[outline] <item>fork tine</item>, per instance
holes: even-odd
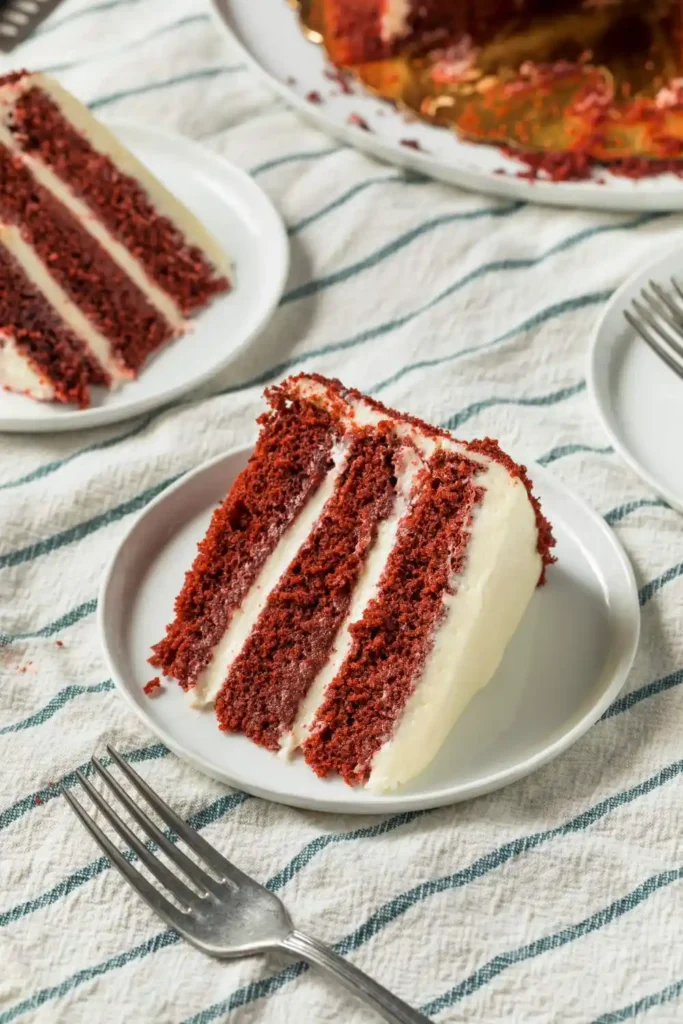
[[[220,891],[220,887],[213,878],[204,871],[171,841],[167,837],[135,802],[109,771],[105,767],[97,757],[93,757],[92,762],[96,770],[127,810],[157,846],[197,885],[202,888],[205,893],[211,891],[218,895]]]
[[[77,769],[76,774],[87,793],[118,834],[133,850],[150,871],[178,900],[188,910],[197,905],[199,897],[176,875],[172,872],[155,856],[151,853],[140,839],[128,826],[82,773]]]
[[[672,349],[675,353],[683,358],[683,350],[669,332],[665,330],[652,313],[638,301],[634,299],[632,305],[642,320],[646,322],[655,334],[661,341],[667,350]]]
[[[246,882],[251,885],[259,884],[247,875],[225,858],[182,819],[176,813],[162,798],[158,796],[137,772],[130,766],[112,746],[108,744],[107,749],[112,758],[139,792],[166,823],[182,839],[218,874],[238,885]]]
[[[683,328],[683,312],[676,304],[668,294],[657,282],[651,280],[648,282],[651,289],[671,314],[679,329]]]
[[[62,793],[80,820],[112,863],[149,906],[173,927],[183,934],[185,934],[181,911],[172,904],[135,868],[127,861],[120,851],[109,839],[79,802],[65,787],[61,786]]]
[[[624,315],[626,320],[662,361],[666,363],[679,377],[683,378],[683,366],[671,355],[648,329],[636,318],[627,310],[624,310]]]
[[[660,327],[661,336],[666,336],[667,340],[676,353],[683,359],[683,346],[679,340],[683,326],[683,318],[666,294],[662,292],[654,282],[650,282],[658,297],[661,291],[662,300],[658,302],[656,298],[651,295],[645,290],[641,290],[641,296],[649,305],[656,314],[661,317],[672,331],[673,335],[663,332]]]

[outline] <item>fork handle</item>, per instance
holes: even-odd
[[[429,1024],[428,1018],[419,1013],[320,941],[295,930],[281,942],[281,948],[295,954],[310,964],[317,966],[332,975],[348,989],[372,1008],[385,1020],[393,1024]]]

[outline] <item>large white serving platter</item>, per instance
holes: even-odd
[[[592,180],[577,182],[530,181],[516,177],[523,165],[502,155],[495,147],[478,145],[459,140],[452,131],[421,123],[406,123],[400,112],[356,86],[353,95],[345,95],[325,74],[327,67],[323,50],[303,37],[296,12],[283,0],[212,0],[217,22],[252,67],[303,116],[333,136],[380,159],[468,189],[543,204],[611,210],[683,210],[683,182],[672,173],[634,181],[598,170]],[[350,114],[358,114],[367,122],[371,132],[347,124]],[[416,140],[421,148],[419,152],[400,144],[405,139]],[[305,98],[314,91],[324,100],[315,105]]]
[[[137,379],[112,392],[94,388],[92,408],[82,410],[54,403],[38,403],[22,395],[0,391],[0,431],[25,432],[53,432],[96,427],[121,421],[165,404],[213,379],[266,324],[278,303],[287,275],[289,260],[288,242],[283,222],[268,197],[248,175],[217,154],[181,136],[146,126],[115,122],[110,126],[121,141],[208,227],[234,263],[234,289],[192,320],[192,330],[151,358]]]
[[[623,312],[649,281],[655,281],[674,294],[671,284],[672,275],[683,285],[683,249],[678,249],[637,271],[613,296],[596,327],[589,353],[588,382],[598,413],[614,447],[628,464],[673,507],[683,513],[683,454],[680,447],[683,434],[683,382],[649,347],[628,324]]]
[[[154,673],[147,661],[151,645],[160,638],[173,613],[173,602],[213,512],[248,459],[248,449],[215,458],[165,492],[141,514],[121,543],[105,575],[99,601],[99,631],[116,686],[137,715],[171,750],[206,774],[261,797],[296,806],[348,813],[392,812],[447,804],[490,792],[524,776],[561,754],[593,725],[620,691],[631,667],[638,641],[640,616],[635,581],[627,558],[606,523],[542,467],[531,467],[536,490],[556,531],[558,563],[549,570],[547,585],[539,589],[492,682],[475,697],[428,770],[400,791],[377,796],[334,779],[319,780],[298,756],[288,762],[239,736],[220,733],[213,713],[190,709],[180,688],[171,682],[155,699],[144,695],[143,685]]]

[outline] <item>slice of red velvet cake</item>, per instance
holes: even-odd
[[[261,432],[251,459],[216,512],[175,604],[175,617],[149,660],[188,691],[193,706],[214,704],[221,729],[244,734],[268,749],[290,754],[298,749],[318,775],[336,774],[379,791],[405,783],[428,765],[473,695],[491,679],[537,585],[543,582],[554,542],[524,470],[505,455],[494,441],[457,442],[448,434],[317,375],[299,375],[265,392],[271,409],[260,420]]]
[[[45,75],[18,72],[0,78],[0,385],[40,399],[89,404],[89,384],[116,385],[137,375],[148,357],[187,328],[187,317],[230,288],[230,263],[216,241],[178,200],[70,94]]]

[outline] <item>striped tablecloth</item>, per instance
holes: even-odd
[[[50,69],[99,114],[167,126],[192,137],[251,171],[282,211],[291,237],[292,267],[284,299],[269,329],[216,386],[224,392],[92,434],[0,436],[0,1021],[78,1022],[360,1022],[374,1020],[318,974],[272,961],[211,962],[182,942],[131,894],[75,821],[58,791],[105,741],[114,741],[208,838],[283,897],[298,920],[437,1021],[550,1022],[676,1021],[683,1019],[683,688],[683,529],[680,517],[661,503],[608,447],[585,391],[585,349],[592,325],[612,292],[634,268],[683,237],[681,217],[563,212],[492,199],[410,179],[318,134],[275,100],[227,48],[205,9],[191,0],[67,0],[29,42],[1,65]],[[604,514],[632,558],[640,587],[644,639],[625,691],[601,722],[565,756],[530,778],[490,797],[426,813],[362,819],[291,810],[229,791],[176,760],[139,724],[113,690],[98,646],[94,614],[101,569],[136,514],[174,476],[250,437],[263,384],[301,367],[332,374],[465,436],[490,434],[536,458]]]

